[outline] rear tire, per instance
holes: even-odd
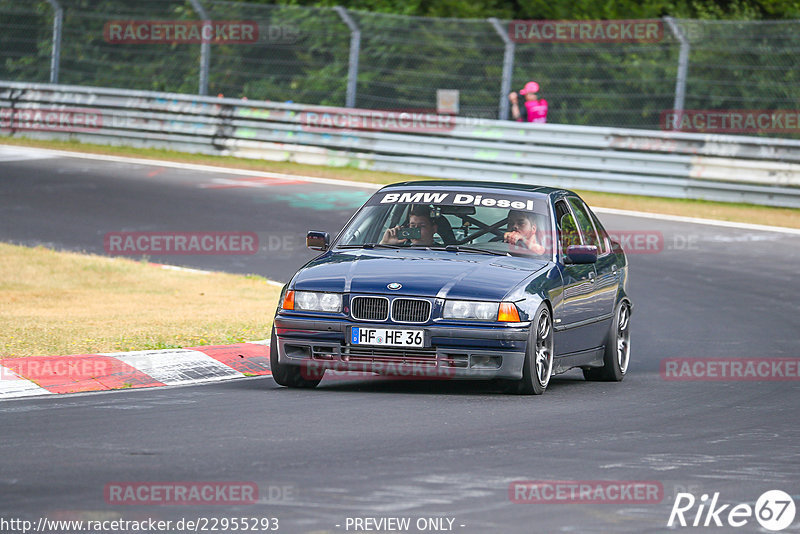
[[[552,376],[554,352],[553,335],[553,325],[552,316],[548,307],[543,302],[536,313],[530,329],[523,368],[523,377],[519,380],[506,380],[502,382],[507,393],[523,395],[540,395],[544,393]]]
[[[604,355],[604,367],[583,369],[584,379],[592,381],[622,381],[629,367],[630,353],[630,319],[631,311],[630,304],[626,301],[622,301],[617,307],[612,323],[607,336]]]
[[[309,376],[312,372],[307,366],[308,372],[303,373],[302,367],[297,365],[283,364],[278,361],[278,348],[275,327],[273,326],[271,335],[270,346],[270,366],[273,378],[277,384],[291,388],[314,388],[319,384],[324,375],[324,370],[318,371],[314,369],[313,373],[320,376]]]

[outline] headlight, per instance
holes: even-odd
[[[477,319],[482,320],[496,320],[498,312],[498,307],[499,307],[497,303],[476,303],[474,310],[475,315]]]
[[[503,322],[520,322],[518,310],[515,304],[511,302],[487,302],[473,301],[447,300],[444,307],[443,316],[446,319],[460,319]]]
[[[305,291],[294,291],[294,310],[305,311],[340,312],[342,307],[342,298],[341,294],[333,293],[313,292]]]
[[[498,316],[499,303],[495,302],[462,301],[454,300],[449,300],[445,302],[443,317],[447,319],[465,319],[489,321],[496,321]]]

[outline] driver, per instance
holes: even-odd
[[[504,234],[504,242],[514,245],[527,248],[536,254],[544,254],[545,250],[544,246],[540,244],[537,235],[537,228],[533,212],[510,210],[507,219],[507,226],[509,231]]]
[[[380,243],[385,244],[399,245],[408,244],[422,246],[432,246],[434,243],[434,234],[438,231],[438,227],[434,222],[431,216],[431,212],[429,206],[413,206],[410,213],[408,224],[409,228],[419,228],[421,234],[419,239],[404,240],[397,237],[397,233],[401,226],[397,226],[392,228],[387,229]]]

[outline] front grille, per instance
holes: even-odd
[[[351,312],[354,319],[374,321],[385,321],[389,315],[389,309],[388,298],[384,297],[371,297],[355,296],[351,302]]]
[[[427,321],[430,315],[431,307],[431,303],[426,300],[398,298],[392,302],[392,320],[399,322],[404,322],[423,323]]]
[[[400,364],[411,364],[425,366],[436,366],[436,349],[430,348],[416,348],[412,349],[394,348],[369,347],[350,346],[342,350],[342,358],[347,361],[354,362],[389,363]]]

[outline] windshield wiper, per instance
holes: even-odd
[[[471,252],[502,256],[511,256],[511,253],[484,249],[483,248],[461,245],[432,246],[420,245],[401,245],[374,243],[366,243],[362,244],[352,244],[338,245],[337,248],[349,249],[356,248],[360,248],[371,249],[376,248],[405,249],[419,249],[444,250],[454,252]]]
[[[477,247],[460,245],[447,245],[443,247],[430,247],[433,248],[454,252],[473,252],[493,255],[506,256],[510,256],[510,253],[485,249]]]
[[[408,248],[398,245],[389,244],[373,243],[366,243],[362,244],[352,244],[338,245],[337,248],[365,248],[369,249],[376,248],[394,248],[392,249],[401,248]]]

